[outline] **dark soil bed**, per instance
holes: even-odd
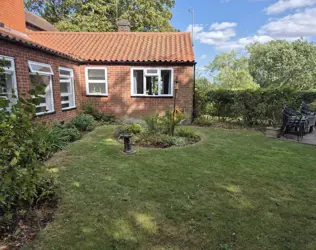
[[[58,199],[53,197],[51,200],[43,202],[32,207],[27,210],[22,209],[18,209],[16,213],[13,216],[13,223],[8,224],[3,217],[0,217],[0,250],[13,250],[20,249],[27,243],[35,239],[36,234],[40,229],[44,228],[52,221],[54,213],[57,207]]]

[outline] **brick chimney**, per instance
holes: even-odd
[[[0,0],[0,23],[3,23],[5,27],[19,32],[26,33],[25,15],[24,12],[24,0]]]
[[[129,32],[131,31],[130,26],[130,22],[128,20],[122,19],[118,21],[117,24],[118,28],[118,32]]]

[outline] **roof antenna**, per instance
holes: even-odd
[[[194,15],[195,11],[194,13],[194,8],[190,8],[189,11],[191,14],[192,12],[192,45],[194,48],[194,18],[195,16]]]

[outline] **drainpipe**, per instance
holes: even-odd
[[[193,76],[193,104],[192,117],[191,122],[193,123],[196,117],[196,99],[195,95],[196,83],[196,63],[194,63],[194,67],[193,65],[194,69]]]

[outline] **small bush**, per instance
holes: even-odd
[[[88,114],[81,114],[71,120],[71,124],[75,126],[79,131],[83,132],[87,131],[91,131],[95,129],[96,125],[96,121],[95,121],[93,116]]]
[[[138,124],[142,126],[144,128],[146,128],[147,125],[145,121],[140,119],[130,118],[126,118],[128,119],[125,119],[123,123],[126,124]]]
[[[148,147],[154,147],[165,148],[170,147],[174,145],[176,145],[176,141],[174,137],[162,134],[158,134],[154,135],[155,134],[141,134],[141,135],[137,137],[135,142],[139,145],[141,146]]]
[[[75,128],[68,128],[64,129],[62,125],[55,124],[47,126],[48,125],[38,123],[35,130],[36,140],[38,142],[39,146],[37,154],[39,159],[43,160],[48,159],[51,155],[59,150],[63,149],[67,144],[75,138],[77,139],[80,135],[80,132]]]
[[[197,126],[208,127],[213,125],[213,123],[212,119],[208,118],[210,117],[203,116],[201,116],[199,117],[194,120],[194,124],[199,125]]]
[[[84,114],[88,114],[94,116],[97,114],[95,107],[95,103],[93,102],[86,102],[82,103],[82,110]]]
[[[64,124],[56,123],[55,125],[54,123],[53,129],[56,130],[56,133],[59,133],[61,136],[66,138],[68,142],[73,142],[80,139],[81,138],[81,134],[80,132],[73,124],[69,123]]]
[[[178,126],[182,120],[184,119],[184,115],[179,111],[177,110],[173,112],[169,110],[168,109],[165,113],[165,115],[159,118],[162,129],[162,133],[172,136],[174,135],[174,131],[177,125]]]
[[[96,120],[101,122],[105,124],[116,124],[116,117],[114,115],[110,114],[106,114],[102,112],[97,112],[99,113],[95,113],[94,117]]]
[[[176,129],[175,135],[181,138],[182,137],[187,139],[189,143],[198,142],[200,140],[200,136],[190,128],[182,127]]]
[[[147,131],[150,133],[158,133],[160,129],[159,120],[159,116],[157,115],[155,116],[147,117],[145,120],[145,121],[147,125]]]
[[[143,132],[143,130],[140,124],[131,124],[129,125],[125,125],[124,128],[124,132],[126,132],[126,133],[135,135],[139,134]]]

